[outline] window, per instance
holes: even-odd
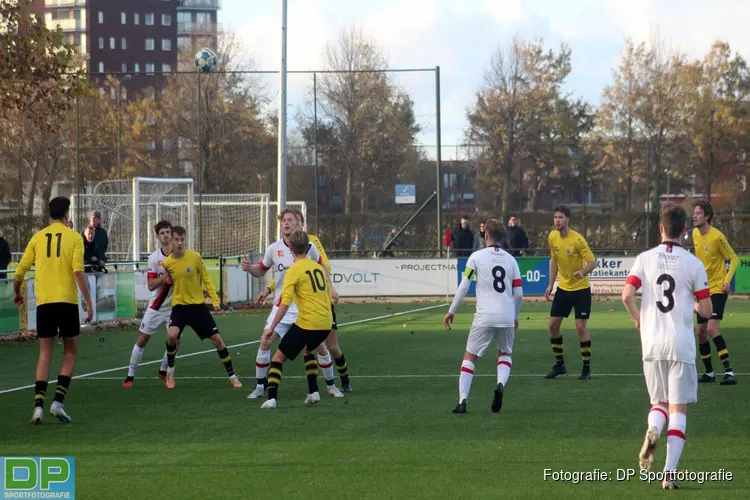
[[[114,50],[115,48],[116,50],[116,42],[115,37],[110,37],[110,49]]]
[[[98,72],[100,73],[104,73],[104,64],[103,62],[99,62],[98,65]]]
[[[126,25],[127,23],[127,15],[125,12],[121,12],[121,23],[122,25]]]
[[[162,25],[165,26],[171,26],[171,14],[162,14]]]
[[[104,21],[104,15],[103,11],[98,11],[98,20],[99,24],[102,24]]]
[[[167,63],[162,63],[162,73],[171,73],[171,65]]]
[[[148,13],[146,14],[145,15],[145,24],[148,25],[154,25],[154,14],[152,13]]]
[[[121,49],[124,50],[127,48],[127,42],[125,37],[122,37],[121,40]]]
[[[134,63],[134,71],[137,75],[140,71],[140,64],[138,63]]]
[[[135,25],[139,25],[140,23],[140,17],[139,13],[134,13],[134,23]]]
[[[99,49],[104,49],[105,41],[104,42],[104,37],[98,37],[98,41]]]
[[[171,51],[171,39],[162,39],[161,44],[162,51]]]
[[[474,200],[474,193],[466,192],[468,193],[464,193],[463,198],[465,200]]]
[[[448,173],[443,173],[443,188],[448,188],[449,186],[449,182],[450,174]]]
[[[210,16],[206,13],[197,13],[196,16],[196,24],[202,25],[209,24],[210,22]]]
[[[188,24],[192,23],[192,16],[191,12],[178,12],[177,17],[178,24]]]
[[[190,37],[182,37],[182,36],[177,38],[177,46],[180,51],[190,46]]]
[[[337,208],[341,207],[342,203],[342,198],[340,193],[333,193],[332,199],[332,203],[335,208]]]
[[[327,183],[326,175],[321,173],[318,177],[317,188],[321,189],[326,187]]]
[[[155,43],[153,38],[146,38],[145,41],[145,49],[148,51],[153,51],[154,49],[154,43]]]
[[[122,63],[121,67],[121,71],[122,73],[126,73],[127,71],[127,65],[126,63]]]
[[[146,73],[149,74],[153,74],[155,66],[154,63],[146,63]]]

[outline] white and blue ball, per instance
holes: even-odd
[[[211,49],[203,48],[195,54],[195,63],[197,71],[201,73],[208,73],[215,70],[217,63],[217,56]]]

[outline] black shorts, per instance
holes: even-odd
[[[186,326],[190,326],[202,341],[220,333],[211,313],[206,305],[202,304],[192,304],[190,305],[177,305],[173,306],[169,322],[169,327],[176,327],[180,329],[180,336]]]
[[[575,309],[575,319],[589,319],[591,311],[592,299],[591,288],[573,291],[569,291],[563,290],[558,287],[555,293],[552,304],[550,313],[550,317],[569,317],[571,310]]]
[[[48,303],[37,306],[37,333],[40,338],[55,338],[58,334],[64,338],[72,338],[80,335],[80,322],[78,305],[69,303]]]
[[[332,315],[333,320],[331,330],[337,330],[337,320],[335,311],[335,307],[332,303],[331,307]]]
[[[715,294],[711,294],[710,298],[712,305],[712,317],[709,319],[718,321],[722,320],[726,303],[728,299],[728,294],[720,293]],[[697,314],[696,315],[698,324],[706,324],[709,320],[703,318]]]
[[[309,353],[318,347],[321,343],[325,341],[331,330],[308,330],[300,328],[297,324],[293,324],[284,336],[281,341],[278,349],[290,360],[294,360],[301,351],[306,347]]]

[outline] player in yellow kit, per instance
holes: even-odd
[[[568,317],[571,311],[575,308],[576,329],[580,339],[580,345],[583,367],[579,380],[590,380],[591,337],[586,326],[591,313],[592,295],[588,276],[597,266],[597,262],[586,241],[582,235],[569,228],[570,210],[565,206],[559,206],[554,209],[554,230],[550,232],[548,238],[551,254],[549,283],[545,296],[549,301],[555,281],[559,276],[559,283],[552,303],[549,321],[552,348],[556,359],[556,363],[546,378],[553,379],[559,375],[568,373],[563,356],[563,340],[561,330],[562,319]]]
[[[37,307],[37,331],[39,339],[39,355],[36,371],[35,396],[35,407],[31,423],[40,424],[43,420],[43,410],[55,337],[59,334],[63,338],[64,358],[59,372],[54,400],[49,411],[63,423],[70,423],[72,419],[64,410],[64,400],[69,388],[77,356],[77,347],[80,328],[77,286],[81,290],[86,306],[86,322],[91,321],[93,314],[92,302],[84,270],[84,247],[82,236],[67,227],[70,199],[59,197],[49,201],[49,215],[52,223],[34,235],[26,248],[14,275],[14,304],[19,307],[23,304],[22,285],[26,272],[35,265],[35,281],[34,285]]]
[[[168,337],[166,345],[167,349],[168,364],[166,380],[166,386],[171,389],[175,388],[174,367],[178,339],[186,326],[190,326],[201,340],[210,339],[215,346],[230,379],[232,387],[241,388],[241,384],[234,372],[231,359],[227,348],[223,341],[216,324],[204,301],[203,286],[204,284],[215,310],[219,310],[219,299],[212,281],[206,270],[202,257],[199,253],[186,249],[186,229],[176,225],[172,230],[172,254],[164,260],[163,267],[173,283],[172,311],[169,322]]]
[[[709,335],[713,340],[725,370],[721,385],[735,385],[737,381],[730,362],[726,343],[719,330],[730,288],[730,284],[738,265],[739,259],[727,241],[723,233],[711,225],[714,213],[710,200],[699,200],[694,203],[693,219],[694,229],[692,234],[695,254],[705,266],[709,281],[710,295],[712,306],[712,318],[703,318],[697,313],[699,349],[706,371],[698,380],[703,383],[713,383],[715,379],[711,359],[711,350]],[[729,271],[726,270],[726,260],[730,262]]]
[[[331,309],[331,301],[325,269],[319,264],[307,258],[309,239],[305,231],[295,231],[289,237],[290,247],[294,257],[294,263],[288,270],[284,279],[281,304],[275,318],[264,332],[264,336],[272,336],[276,327],[283,319],[290,304],[294,301],[299,311],[298,317],[281,341],[279,347],[273,357],[268,375],[268,399],[260,408],[277,408],[278,389],[282,375],[283,363],[288,359],[294,360],[299,353],[303,351],[308,382],[308,394],[305,404],[315,404],[320,401],[317,383],[317,364],[313,352],[329,335],[333,319]]]

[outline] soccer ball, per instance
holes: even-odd
[[[216,68],[217,64],[217,57],[215,53],[211,50],[207,48],[203,48],[195,54],[195,63],[197,71],[201,73],[208,73],[212,71]]]

